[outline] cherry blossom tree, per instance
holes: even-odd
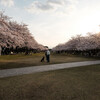
[[[19,48],[27,48],[28,50],[31,49],[36,49],[34,50],[38,49],[43,50],[45,49],[44,46],[41,45],[37,43],[37,42],[32,35],[29,30],[26,24],[22,23],[20,24],[15,21],[12,21],[11,18],[3,14],[5,13],[1,12],[0,13],[0,47],[5,48],[9,48],[9,49],[11,48],[16,49],[16,47]]]
[[[78,35],[76,37],[72,37],[69,41],[63,44],[59,45],[58,45],[52,49],[54,50],[52,51],[68,51],[66,52],[71,51],[71,53],[83,54],[83,55],[87,53],[88,54],[93,56],[94,55],[98,55],[99,54],[100,56],[100,33],[88,33],[88,35],[83,37],[84,36]]]

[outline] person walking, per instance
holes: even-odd
[[[49,49],[45,52],[46,60],[48,62],[50,62],[50,53]]]

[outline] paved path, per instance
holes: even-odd
[[[47,65],[37,66],[33,67],[35,66],[31,67],[19,68],[10,69],[0,70],[0,78],[12,76],[15,76],[20,75],[33,73],[40,72],[48,71],[62,69],[74,67],[83,66],[91,65],[100,64],[100,60],[96,60],[98,61],[91,61],[77,62],[69,63],[57,64]]]

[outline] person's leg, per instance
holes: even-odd
[[[48,58],[46,54],[46,61],[48,61]]]
[[[50,56],[48,54],[48,62],[50,62]]]
[[[48,61],[48,54],[47,56],[47,63]]]
[[[47,57],[47,62],[50,62],[50,58],[48,54]]]

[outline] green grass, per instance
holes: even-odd
[[[0,79],[0,100],[100,100],[100,65],[93,65],[91,66],[86,66],[82,67],[72,68],[61,70],[46,72],[38,73],[27,75],[18,76],[14,77],[4,78]]]
[[[47,62],[46,64],[46,61],[41,63],[40,61],[42,57],[44,54],[42,53],[35,53],[37,54],[28,55],[20,54],[16,55],[12,55],[0,56],[0,69],[7,69],[14,68],[27,67],[31,66],[44,65],[48,64]],[[53,64],[61,63],[70,62],[84,61],[93,60],[97,60],[92,58],[88,58],[77,56],[75,56],[63,54],[51,54],[51,60],[49,64]]]

